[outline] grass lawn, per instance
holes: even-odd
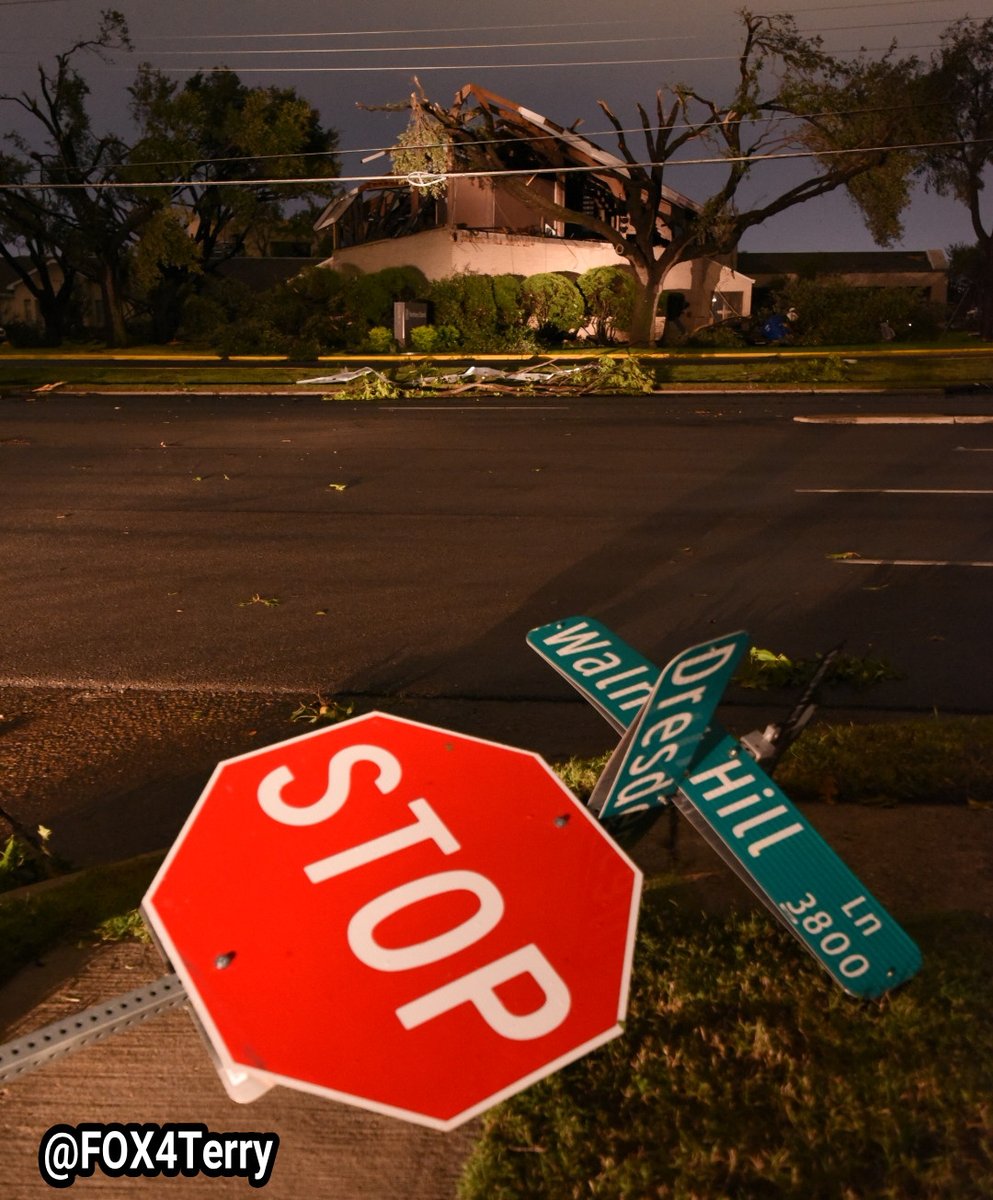
[[[993,386],[993,347],[956,337],[938,343],[900,343],[898,347],[748,348],[737,350],[674,350],[636,356],[645,369],[653,374],[659,391],[711,386],[750,388],[809,386],[906,389]],[[33,388],[59,381],[68,386],[216,388],[287,385],[365,362],[388,374],[398,367],[425,360],[412,355],[327,357],[308,364],[292,364],[279,357],[242,357],[223,360],[209,351],[198,353],[182,347],[133,347],[119,353],[88,346],[21,352],[5,345],[0,350],[0,392]],[[575,351],[570,349],[541,356],[561,364],[588,361],[603,354],[602,350]],[[438,365],[473,362],[473,355],[435,356],[431,361]],[[512,362],[515,356],[481,355],[478,360]],[[536,361],[529,357],[517,360],[520,364]]]
[[[622,1037],[488,1112],[459,1189],[460,1200],[567,1200],[593,1196],[605,1200],[765,1200],[980,1200],[993,1194],[993,1033],[988,999],[993,982],[992,923],[945,916],[909,926],[925,953],[925,971],[897,992],[876,1003],[857,1003],[841,993],[814,964],[798,955],[792,938],[761,914],[706,917],[681,905],[678,886],[657,879],[643,902],[629,1012]]]

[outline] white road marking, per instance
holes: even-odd
[[[918,560],[903,560],[859,557],[832,560],[846,565],[870,565],[877,566],[881,565],[903,567],[949,567],[972,568],[993,568],[993,561]]]
[[[919,495],[993,495],[993,489],[918,489],[896,488],[796,488],[795,494],[818,494],[829,495],[852,494]]]
[[[916,415],[862,415],[852,414],[826,415],[795,415],[793,421],[801,423],[830,424],[856,424],[879,425],[912,424],[993,424],[993,415],[948,415],[938,414]]]
[[[961,452],[993,452],[993,447],[971,447],[959,446],[954,449]]]

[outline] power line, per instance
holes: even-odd
[[[244,162],[260,162],[276,160],[337,157],[360,154],[369,156],[368,160],[392,153],[398,146],[392,145],[317,151],[286,152],[278,154],[239,155],[128,162],[130,166],[143,168],[178,167],[200,163],[211,165]],[[920,107],[947,107],[950,102],[936,102],[925,106],[907,104],[824,110],[819,112],[774,114],[758,117],[728,118],[721,122],[722,126],[786,123],[792,121],[811,121],[826,118],[849,117],[884,112],[908,111]],[[460,139],[456,142],[437,141],[404,144],[403,150],[441,150],[453,145],[460,147],[491,146],[498,143],[489,138]],[[594,137],[645,134],[645,127],[640,126],[604,129],[580,134],[575,130],[568,130],[587,141]],[[550,131],[542,134],[509,136],[504,140],[508,144],[527,144],[558,140],[558,133]],[[662,129],[671,132],[699,128],[703,137],[707,131],[704,126],[695,126],[687,121],[664,126],[649,126],[647,132],[655,133]]]
[[[421,73],[447,71],[469,72],[514,69],[580,68],[643,65],[670,65],[678,63],[738,62],[740,54],[726,55],[706,55],[663,58],[497,63],[454,64],[336,66],[288,67],[219,66],[180,68],[168,68],[174,74],[195,74],[223,70],[239,74],[285,74],[402,72]],[[891,47],[863,47],[859,50],[871,53],[888,51]],[[904,50],[935,49],[936,43],[900,48]],[[856,51],[844,51],[840,53],[856,53]]]
[[[403,53],[481,49],[528,48],[593,45],[607,45],[654,42],[691,41],[705,40],[699,35],[660,35],[622,38],[571,39],[511,42],[441,43],[426,45],[411,45],[328,47],[308,48],[304,47],[253,49],[240,48],[222,49],[217,53],[231,52],[247,56],[280,56]],[[829,32],[847,32],[883,28],[891,28],[941,24],[946,18],[922,20],[833,26],[799,31],[811,36]],[[204,50],[164,49],[155,51],[157,56],[191,56],[204,54]],[[661,61],[697,61],[693,59],[658,60]]]
[[[645,18],[628,18],[613,20],[550,22],[454,27],[426,27],[344,31],[305,31],[291,32],[283,31],[256,33],[197,34],[193,35],[165,35],[148,39],[157,41],[168,40],[216,40],[224,38],[263,39],[315,38],[320,37],[337,38],[442,32],[450,33],[499,31],[521,29],[558,28],[576,28],[608,25],[614,27],[624,24],[639,24]]]
[[[575,174],[623,174],[632,169],[649,169],[662,165],[672,168],[689,166],[800,160],[867,154],[888,154],[925,150],[951,149],[993,144],[993,138],[972,139],[854,147],[830,150],[773,152],[753,155],[701,157],[673,160],[663,163],[649,161],[625,162],[615,167],[593,166],[557,167],[430,172],[430,183],[463,179]],[[361,176],[273,178],[262,179],[142,181],[137,182],[97,181],[86,183],[56,183],[48,182],[0,183],[0,191],[126,190],[233,187],[284,186],[313,186],[346,183],[374,183],[386,186],[414,186],[409,175]]]
[[[298,55],[380,53],[394,52],[405,53],[447,50],[518,48],[624,44],[680,40],[699,40],[687,35],[677,38],[659,36],[627,38],[560,40],[496,43],[492,42],[403,46],[270,49],[255,50],[249,49],[237,49],[236,53],[244,55]],[[202,54],[202,50],[163,50],[155,52],[159,55],[179,55],[188,56]]]

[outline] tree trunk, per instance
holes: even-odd
[[[631,262],[638,286],[632,313],[631,326],[629,333],[631,346],[649,348],[656,344],[655,327],[658,305],[662,294],[665,275],[660,263],[654,263],[650,266]]]
[[[979,311],[979,334],[982,341],[993,342],[993,236],[978,244],[981,254],[981,267],[979,276],[976,282],[977,288],[977,304]]]
[[[48,346],[60,346],[64,338],[68,321],[68,305],[57,296],[43,293],[37,297],[39,311],[45,327],[44,343]]]
[[[103,271],[99,282],[104,309],[105,337],[109,347],[121,347],[127,345],[127,335],[124,318],[124,309],[122,291],[115,271],[107,266]]]

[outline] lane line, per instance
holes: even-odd
[[[802,423],[856,425],[941,424],[945,425],[978,424],[993,424],[993,415],[943,415],[939,414],[923,415],[826,415],[797,415],[793,417],[794,422]]]
[[[954,449],[961,452],[989,452],[993,453],[993,447],[971,447],[959,446]]]
[[[811,494],[832,495],[855,494],[918,495],[960,495],[964,496],[987,495],[993,495],[993,489],[924,489],[890,488],[796,488],[794,494]]]
[[[844,565],[860,565],[910,567],[949,567],[972,568],[993,568],[993,561],[922,560],[903,560],[859,557],[831,560]]]

